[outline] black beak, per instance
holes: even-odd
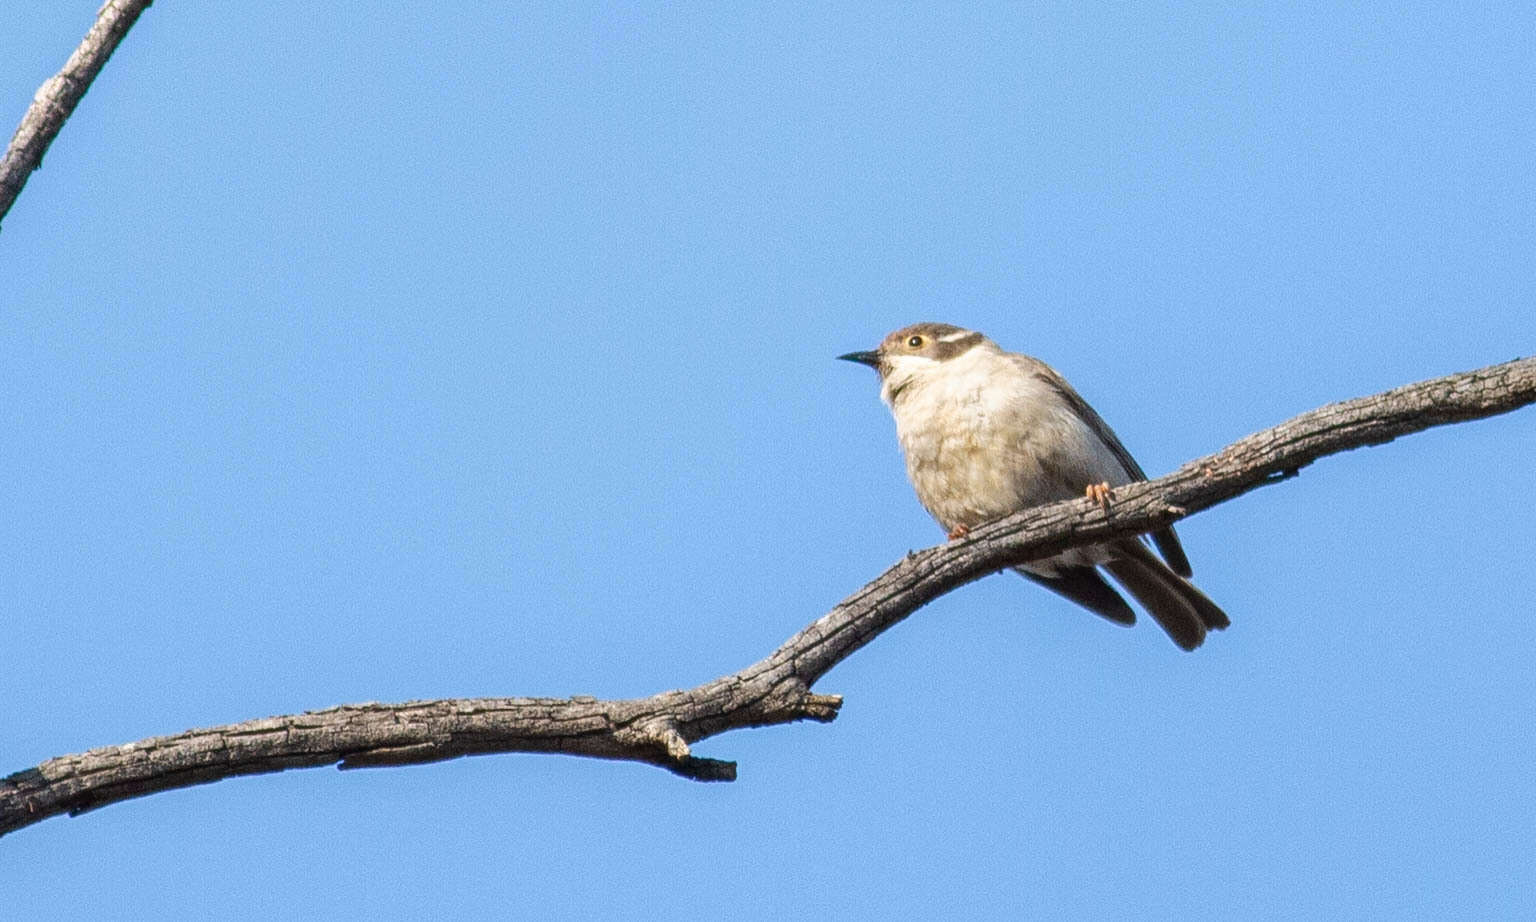
[[[878,368],[881,360],[879,352],[871,351],[861,351],[845,354],[837,357],[838,359],[863,364],[873,368]]]

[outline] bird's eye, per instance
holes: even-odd
[[[910,348],[915,349],[921,348],[924,344],[925,341],[923,336],[915,335],[908,339],[907,344]]]

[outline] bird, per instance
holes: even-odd
[[[1006,351],[984,334],[949,324],[924,321],[889,333],[875,350],[843,354],[837,358],[869,366],[879,372],[881,398],[893,414],[910,481],[920,502],[954,540],[983,524],[1032,506],[1087,496],[1108,507],[1114,488],[1146,479],[1145,473],[1104,420],[1054,368],[1031,356]],[[1016,567],[1018,573],[1112,622],[1134,625],[1136,613],[1102,574],[1104,570],[1156,621],[1180,649],[1195,650],[1210,631],[1227,628],[1230,618],[1190,581],[1191,565],[1173,528],[1165,527],[1150,534],[1161,558],[1138,536],[1072,549]]]

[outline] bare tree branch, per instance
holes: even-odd
[[[0,221],[4,218],[33,171],[40,167],[45,153],[119,43],[152,0],[108,0],[98,12],[96,21],[61,71],[42,85],[34,96],[33,102],[23,117],[0,163]]]
[[[553,752],[650,763],[695,780],[733,780],[735,763],[692,756],[688,744],[733,729],[836,717],[841,697],[811,693],[810,687],[839,662],[932,599],[995,571],[1077,546],[1149,531],[1268,483],[1287,479],[1318,457],[1389,440],[1434,426],[1496,415],[1536,402],[1536,358],[1525,358],[1323,407],[1247,437],[1156,480],[1118,488],[1110,510],[1083,499],[1030,509],[976,529],[965,539],[911,554],[754,665],[693,688],[631,700],[499,698],[360,704],[192,731],[56,758],[0,780],[0,835],[60,813],[77,814],[115,801],[240,775],[333,764],[346,768],[427,763],[468,755],[510,752]]]

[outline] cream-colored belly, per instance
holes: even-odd
[[[1032,390],[1028,382],[1012,382],[1012,397],[1001,397],[997,388],[975,387],[917,394],[897,410],[898,433],[905,456],[908,474],[920,502],[947,531],[972,528],[1031,506],[1082,496],[1087,485],[1105,480],[1116,486],[1127,481],[1117,462],[1108,466],[1102,461],[1106,451],[1091,431],[1050,392]],[[1050,575],[1060,566],[1100,563],[1108,557],[1100,548],[1083,548],[1028,564],[1027,569]]]
[[[970,528],[1028,506],[1029,459],[1027,453],[1009,450],[1002,435],[979,413],[965,425],[919,426],[903,438],[908,474],[920,501],[945,529]]]

